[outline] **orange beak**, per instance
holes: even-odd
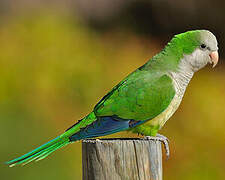
[[[211,64],[213,64],[213,68],[217,65],[219,58],[218,51],[214,51],[209,54],[209,55],[211,59]]]

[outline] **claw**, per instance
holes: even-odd
[[[166,153],[166,159],[168,160],[170,155],[169,144],[169,139],[166,137],[160,134],[155,135],[157,136],[145,136],[144,139],[149,140],[154,140],[162,142],[164,145],[164,146]]]

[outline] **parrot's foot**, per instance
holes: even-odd
[[[164,145],[166,153],[166,159],[169,159],[170,154],[169,145],[169,139],[166,137],[160,134],[155,135],[157,136],[145,136],[144,139],[150,140],[154,140],[162,142]]]

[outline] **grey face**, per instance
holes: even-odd
[[[208,63],[213,64],[213,67],[217,64],[218,60],[218,45],[216,37],[209,31],[205,30],[201,30],[200,35],[200,44],[198,48],[193,52],[189,58],[189,62],[191,65],[193,69],[193,71],[196,71],[202,68]]]
[[[201,30],[200,35],[200,41],[201,43],[200,48],[203,50],[208,50],[210,52],[219,50],[218,49],[218,45],[216,37],[209,31],[207,30]]]

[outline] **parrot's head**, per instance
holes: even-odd
[[[193,71],[197,71],[202,68],[207,64],[210,63],[214,68],[218,62],[219,57],[218,52],[218,45],[216,37],[210,31],[206,30],[195,30],[193,31],[188,31],[184,33],[176,35],[175,37],[175,41],[177,41],[181,48],[183,53],[184,59],[188,64],[192,66]]]

